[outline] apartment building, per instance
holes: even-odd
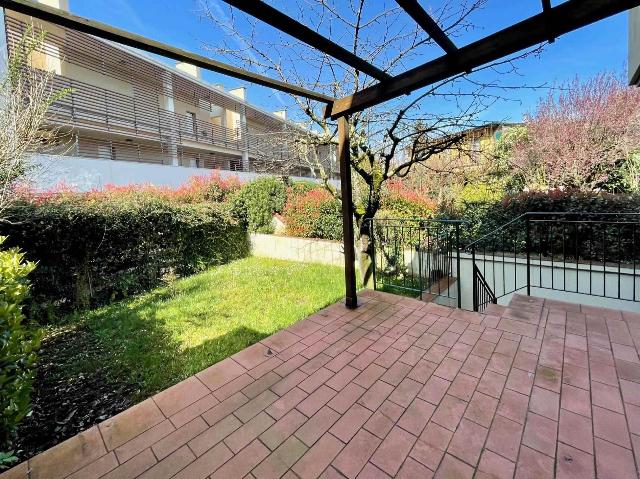
[[[201,81],[199,68],[182,62],[173,67],[135,50],[10,11],[5,9],[4,20],[7,52],[10,56],[30,27],[47,32],[42,50],[32,54],[31,67],[53,72],[55,89],[69,88],[71,92],[51,107],[48,121],[70,133],[62,159],[34,158],[36,162],[46,163],[46,174],[38,180],[43,188],[62,181],[82,189],[98,188],[108,183],[122,184],[143,182],[174,186],[195,174],[205,175],[214,170],[247,178],[262,174],[272,174],[314,179],[318,171],[313,166],[319,157],[331,177],[338,177],[334,145],[321,147],[311,158],[302,158],[299,149],[287,149],[272,140],[280,135],[310,135],[309,131],[286,119],[286,112],[266,112],[248,103],[244,87],[230,90]],[[49,5],[68,10],[68,0],[40,0]]]

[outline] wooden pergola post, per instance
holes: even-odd
[[[340,170],[343,224],[343,235],[345,270],[346,300],[346,306],[353,309],[357,307],[354,236],[352,190],[352,186],[350,160],[350,138],[348,116],[344,116],[338,119],[338,150]]]

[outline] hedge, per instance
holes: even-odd
[[[286,233],[291,236],[337,240],[342,239],[342,224],[341,203],[326,190],[322,188],[309,189],[299,188],[289,188],[287,202],[284,208],[283,215],[286,226]]]
[[[382,197],[380,213],[380,217],[391,218],[429,218],[433,217],[437,208],[437,203],[422,192],[409,186],[400,180],[392,180],[388,181]]]
[[[245,225],[251,232],[268,233],[273,233],[272,220],[274,214],[282,212],[286,201],[286,191],[287,189],[283,180],[275,177],[261,177],[251,182],[245,183],[231,198],[231,206],[234,216]]]
[[[463,210],[459,212],[459,217],[467,221],[468,225],[463,229],[465,241],[469,241],[491,232],[500,226],[527,212],[562,213],[566,212],[577,213],[635,213],[640,212],[640,196],[634,195],[613,194],[604,192],[586,192],[568,189],[569,190],[559,190],[523,192],[518,194],[505,196],[501,201],[488,201],[468,202]]]
[[[24,323],[25,317],[22,311],[22,305],[28,293],[29,285],[27,278],[36,265],[25,260],[24,255],[15,248],[0,250],[0,471],[16,459],[10,450],[18,423],[30,412],[30,398],[34,376],[34,367],[41,336],[40,332],[28,329]],[[5,242],[5,238],[0,238],[0,246]]]
[[[221,204],[205,203],[184,204],[151,194],[98,195],[94,199],[91,194],[70,194],[43,200],[23,201],[8,210],[8,221],[0,226],[0,234],[8,236],[7,245],[21,247],[29,260],[36,261],[38,265],[31,278],[33,285],[29,311],[32,316],[41,319],[51,318],[60,314],[97,306],[147,290],[158,285],[165,277],[188,275],[210,266],[247,256],[250,249],[246,230],[234,220]]]

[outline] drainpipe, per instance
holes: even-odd
[[[172,73],[164,70],[162,74],[163,87],[164,107],[170,114],[171,119],[168,123],[167,147],[168,149],[168,156],[172,166],[179,166],[179,161],[177,149],[177,137],[175,121],[176,121],[175,112],[175,108],[173,96],[173,90]],[[160,119],[160,123],[162,124],[162,119]]]
[[[247,172],[250,171],[249,153],[249,149],[248,130],[246,116],[246,106],[242,104],[242,108],[240,116],[240,124],[242,139],[242,170]]]

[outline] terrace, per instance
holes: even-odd
[[[583,2],[569,0],[553,8],[544,0],[542,13],[464,47],[457,48],[414,1],[397,1],[442,47],[446,54],[394,78],[261,2],[227,2],[381,81],[349,97],[336,99],[214,61],[84,19],[19,0],[0,0],[0,5],[91,34],[184,61],[326,104],[326,116],[338,121],[344,239],[346,298],[247,348],[4,473],[0,478],[231,477],[363,477],[470,477],[637,477],[640,458],[640,314],[514,294],[508,305],[494,305],[495,295],[484,301],[478,313],[376,291],[356,292],[352,192],[347,115],[473,68],[640,4],[636,1]],[[530,239],[526,239],[527,285],[530,290]],[[634,259],[636,229],[632,230]],[[633,292],[636,286],[633,262]]]
[[[0,477],[9,478],[167,477],[186,478],[225,477],[350,478],[427,477],[447,478],[596,477],[637,478],[635,461],[640,453],[640,315],[516,295],[508,306],[490,305],[484,315],[379,292],[362,292],[361,305],[356,311],[336,303],[20,465]]]

